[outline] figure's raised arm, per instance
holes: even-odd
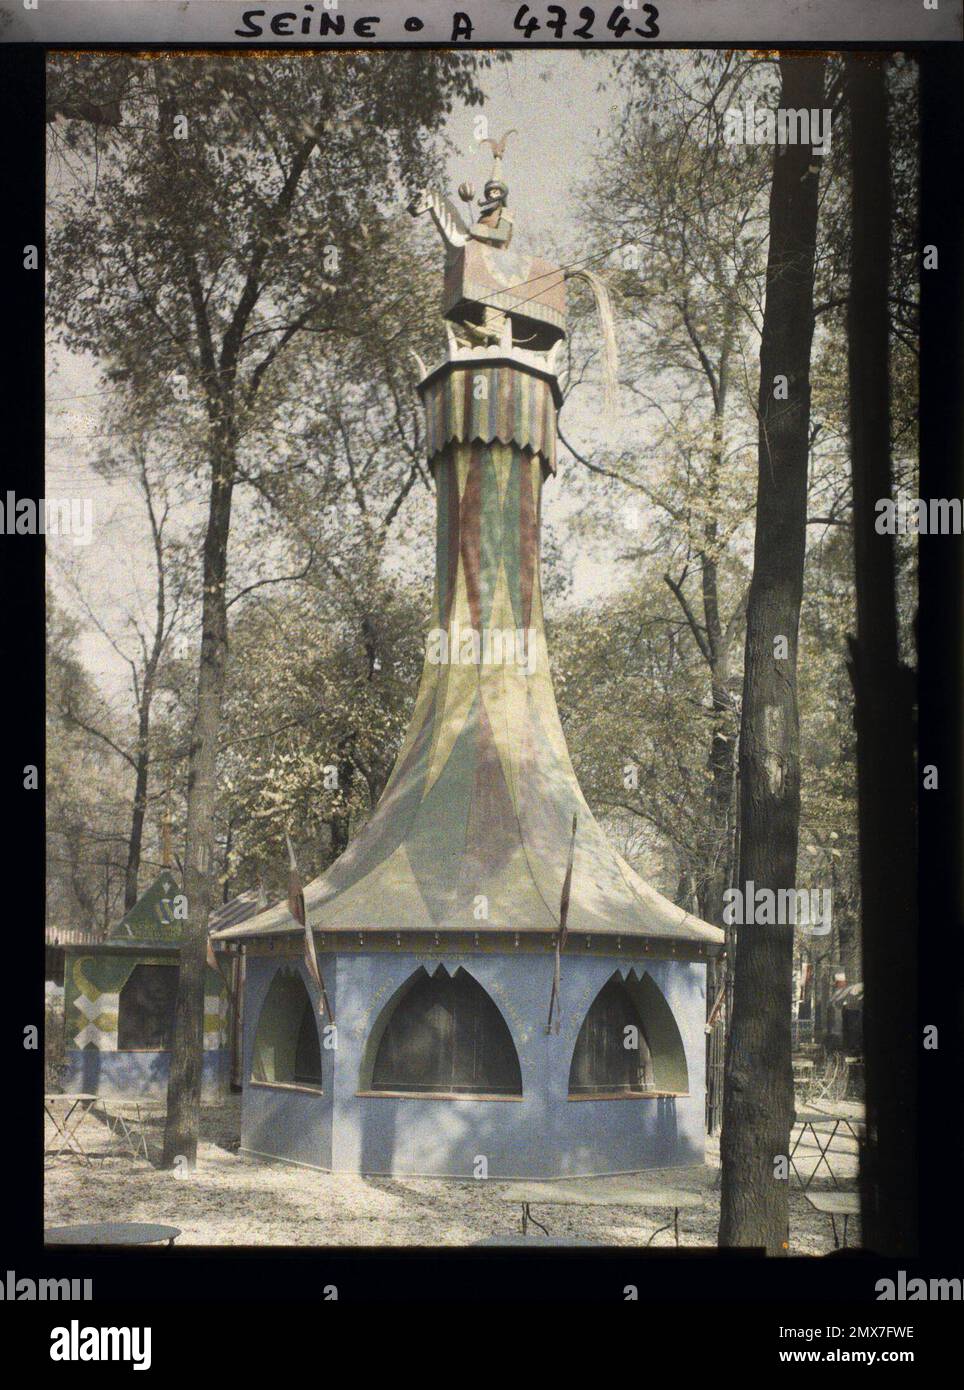
[[[469,237],[469,232],[459,213],[448,198],[434,190],[426,188],[419,191],[408,204],[407,210],[411,216],[417,217],[427,212],[431,214],[432,220],[448,250],[454,250],[464,247]]]

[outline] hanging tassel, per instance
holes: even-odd
[[[618,353],[614,311],[610,294],[604,281],[593,272],[585,269],[578,269],[567,272],[566,279],[581,279],[589,286],[593,294],[603,342],[603,363],[606,412],[615,413],[617,403]]]

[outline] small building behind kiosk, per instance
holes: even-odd
[[[102,942],[73,942],[68,936],[64,942],[64,1017],[65,1043],[62,1082],[63,1090],[130,1099],[161,1100],[166,1098],[183,918],[179,899],[180,885],[174,872],[165,868]],[[209,968],[206,972],[202,1096],[207,1103],[222,1099],[230,1082],[231,1024],[227,987],[220,971]],[[238,896],[211,915],[210,930],[238,923],[255,914],[263,903],[253,890]],[[236,968],[227,956],[228,969]]]

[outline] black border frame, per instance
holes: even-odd
[[[640,1308],[632,1329],[651,1333],[723,1319],[730,1326],[729,1350],[715,1346],[716,1366],[776,1366],[776,1348],[820,1344],[776,1342],[777,1321],[787,1325],[867,1323],[946,1325],[955,1305],[875,1303],[875,1280],[895,1275],[895,1263],[855,1252],[844,1258],[764,1260],[754,1252],[681,1250],[539,1251],[456,1249],[187,1248],[144,1252],[45,1251],[42,1244],[43,1050],[25,1051],[23,1029],[43,1018],[42,933],[36,930],[44,886],[44,795],[23,791],[23,765],[44,763],[44,634],[39,618],[44,577],[42,537],[0,538],[0,591],[5,599],[0,641],[5,701],[4,791],[8,890],[5,1030],[9,1063],[2,1104],[8,1124],[32,1142],[5,1143],[5,1268],[22,1277],[93,1277],[95,1302],[88,1305],[18,1304],[18,1329],[70,1321],[155,1324],[154,1369],[176,1362],[181,1331],[161,1349],[161,1324],[183,1327],[177,1304],[199,1303],[193,1329],[225,1367],[253,1370],[259,1354],[234,1311],[251,1304],[320,1304],[333,1283],[341,1303],[412,1304],[611,1304],[626,1301],[626,1285],[637,1285]],[[964,1056],[964,990],[959,956],[964,916],[961,675],[964,544],[960,537],[920,542],[919,697],[920,763],[940,766],[940,790],[920,796],[920,1022],[939,1025],[940,1048],[921,1055],[918,1127],[921,1183],[921,1259],[900,1261],[909,1276],[964,1277],[964,1120],[960,1069]],[[964,48],[957,44],[880,43],[788,43],[780,48],[905,52],[921,62],[921,241],[940,246],[940,271],[921,273],[921,495],[964,496],[962,357],[962,168],[964,164]],[[22,270],[23,245],[36,243],[44,264],[44,71],[46,47],[0,44],[0,127],[8,133],[0,265],[7,307],[6,330],[0,335],[8,442],[3,487],[24,496],[43,496],[44,398],[44,273]],[[256,1338],[277,1370],[302,1353],[323,1373],[319,1342],[328,1320],[300,1326],[286,1319],[283,1351],[275,1335]],[[453,48],[571,49],[598,45],[550,43],[444,45]],[[751,1305],[760,1334],[748,1338],[733,1304]],[[608,49],[711,48],[721,44],[606,44]],[[251,53],[246,45],[179,45],[179,51]],[[98,50],[167,51],[172,45],[111,44]],[[962,1194],[955,1211],[940,1197],[950,1186]],[[270,45],[278,53],[338,45]],[[539,1350],[538,1324],[518,1329]],[[29,1343],[44,1363],[47,1338]],[[556,1319],[562,1346],[571,1339]]]

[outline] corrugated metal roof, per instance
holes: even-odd
[[[94,929],[88,929],[47,925],[45,929],[45,945],[52,947],[59,947],[67,945],[90,945],[99,943],[104,940],[104,932]]]
[[[239,894],[228,902],[213,910],[209,916],[209,931],[213,933],[245,922],[267,906],[267,902],[262,890],[250,889]]]

